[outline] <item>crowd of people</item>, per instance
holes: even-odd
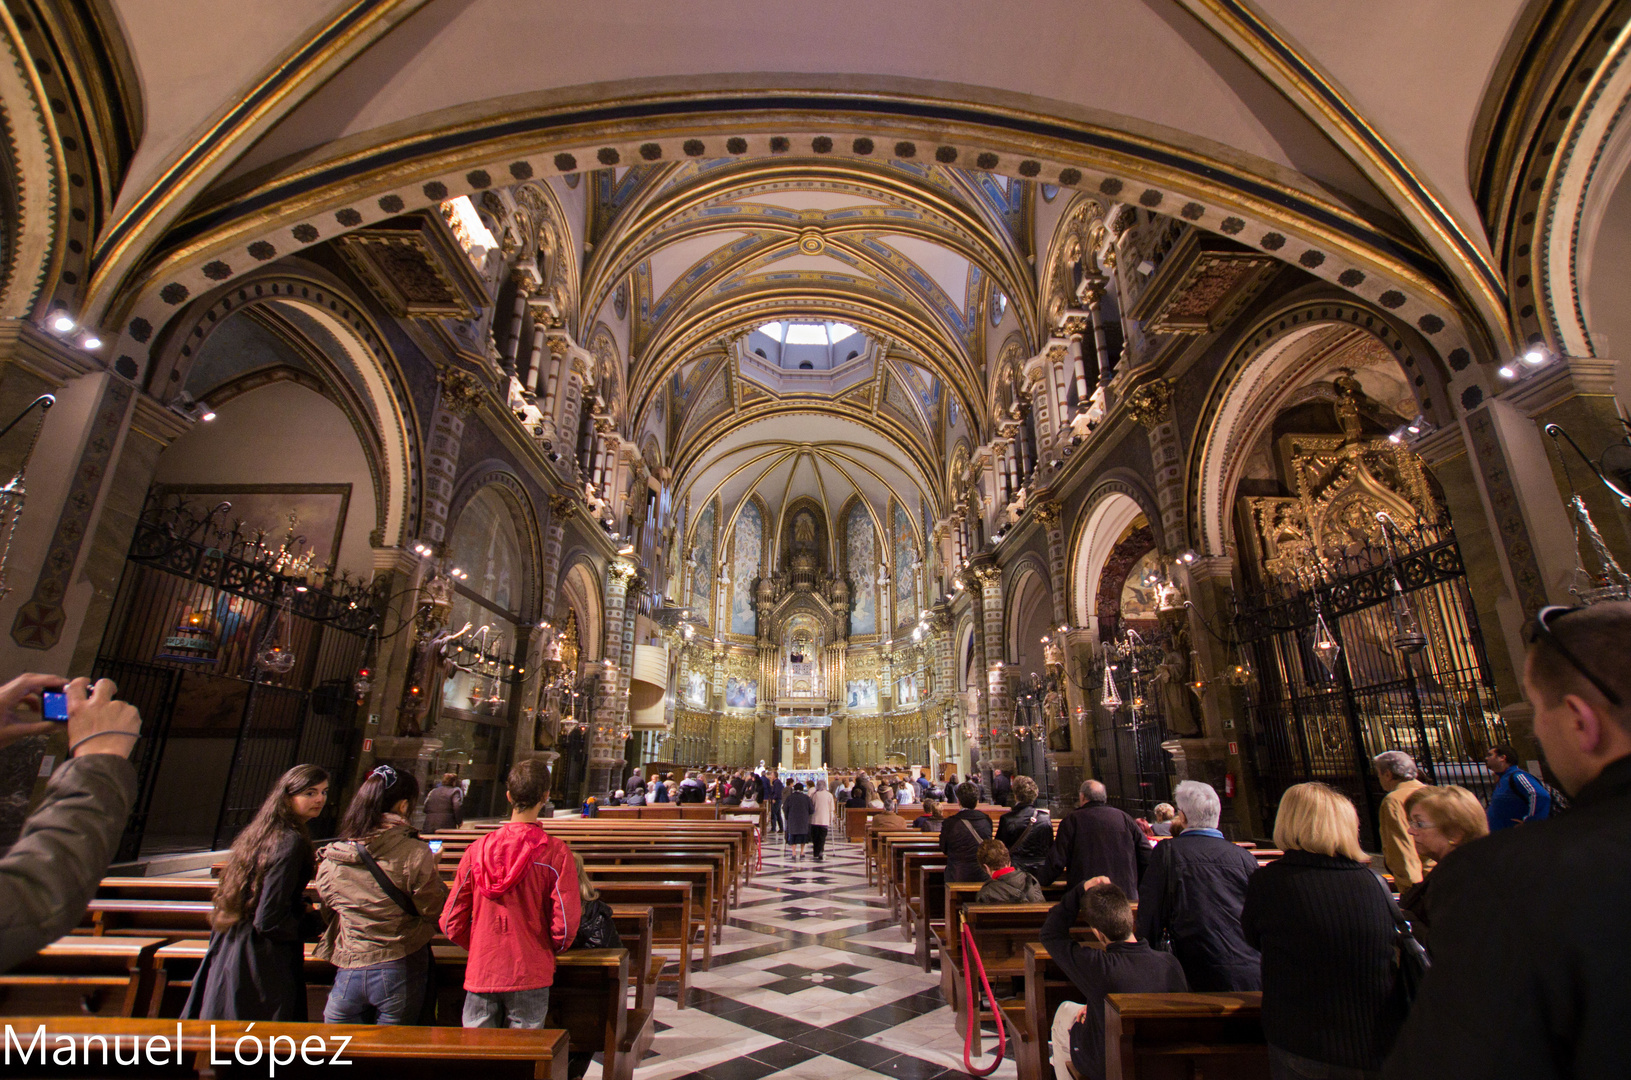
[[[1621,661],[1631,637],[1631,602],[1544,609],[1535,621],[1522,682],[1550,773],[1570,801],[1570,813],[1552,818],[1547,788],[1502,744],[1487,759],[1499,781],[1486,805],[1464,787],[1424,781],[1409,754],[1391,750],[1376,757],[1381,857],[1402,897],[1397,901],[1361,846],[1359,814],[1349,796],[1320,782],[1294,784],[1281,794],[1272,837],[1284,855],[1264,865],[1221,833],[1222,800],[1210,785],[1184,780],[1147,824],[1110,805],[1103,783],[1087,780],[1056,832],[1030,778],[993,776],[989,787],[1013,802],[994,825],[971,778],[937,789],[923,776],[861,773],[784,785],[774,771],[631,777],[623,798],[770,804],[795,856],[821,860],[839,805],[870,807],[888,825],[909,801],[923,804],[911,826],[938,833],[948,881],[981,881],[980,902],[1036,902],[1054,880],[1066,883],[1039,936],[1084,999],[1060,1008],[1052,1030],[1057,1064],[1069,1060],[1085,1080],[1105,1075],[1103,997],[1111,992],[1260,990],[1272,1077],[1342,1080],[1459,1076],[1618,1077],[1631,1074],[1631,1022],[1618,1002],[1631,947],[1631,875],[1622,872],[1631,849],[1631,665]],[[309,940],[339,971],[323,1017],[330,1023],[408,1024],[429,1021],[437,999],[430,943],[438,931],[469,951],[462,1019],[465,1026],[542,1026],[558,952],[616,940],[607,912],[568,845],[539,826],[551,779],[542,761],[524,760],[507,774],[508,820],[470,845],[449,888],[410,820],[418,806],[443,826],[461,821],[463,792],[449,776],[421,803],[419,781],[387,764],[374,767],[348,801],[332,840],[317,848],[309,830],[330,799],[330,775],[310,764],[288,770],[233,845],[214,896],[210,945],[184,1010],[189,1018],[306,1020],[303,947]],[[128,757],[142,722],[110,682],[25,675],[0,688],[0,747],[56,726],[35,718],[43,692],[66,694],[68,753],[0,868],[0,971],[9,968],[77,924],[114,850],[137,786]],[[1413,978],[1414,937],[1432,963],[1424,979]],[[1071,937],[1076,925],[1089,927],[1090,944]]]

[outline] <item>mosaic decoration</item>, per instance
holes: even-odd
[[[850,628],[853,636],[878,633],[877,612],[877,572],[876,539],[871,519],[865,505],[858,500],[849,513],[846,530],[847,560],[854,603]]]
[[[712,592],[714,581],[714,562],[715,506],[711,502],[697,518],[691,570],[691,606],[698,612],[706,614],[711,621]]]
[[[898,502],[893,504],[893,532],[895,609],[897,624],[904,624],[917,618],[919,609],[917,601],[916,578],[917,551],[910,518],[904,508]]]
[[[70,482],[68,493],[32,596],[18,609],[11,636],[20,647],[43,650],[52,648],[60,640],[66,617],[62,602],[90,524],[92,513],[116,444],[120,428],[134,391],[132,385],[121,380],[108,380],[78,466]]]
[[[732,572],[732,599],[730,631],[737,634],[751,635],[756,632],[753,583],[760,570],[763,527],[761,513],[756,503],[749,501],[743,507],[737,519]]]
[[[878,705],[878,685],[875,679],[850,680],[847,684],[846,707],[850,709],[875,709]]]

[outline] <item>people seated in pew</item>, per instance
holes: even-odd
[[[908,827],[907,821],[897,811],[893,796],[893,792],[886,789],[884,801],[885,807],[884,811],[874,815],[868,820],[867,827],[869,831],[888,831],[903,830]]]
[[[1176,835],[1174,824],[1177,814],[1177,808],[1166,802],[1160,802],[1152,810],[1153,821],[1150,826],[1151,833],[1156,836],[1171,836]]]
[[[304,896],[315,869],[315,855],[308,825],[323,812],[331,782],[327,771],[315,765],[298,765],[280,776],[250,824],[235,838],[214,896],[210,941],[180,1016],[187,1019],[305,1022],[308,1018],[303,945],[323,932],[323,922]]]
[[[1388,1080],[1453,1076],[1576,1077],[1631,1077],[1631,1027],[1624,1004],[1627,956],[1631,956],[1631,874],[1626,873],[1626,852],[1631,849],[1631,603],[1607,600],[1584,608],[1544,608],[1530,625],[1522,688],[1533,711],[1533,730],[1548,767],[1571,802],[1568,814],[1498,832],[1452,851],[1431,874],[1433,965],[1385,1070]]]
[[[686,779],[680,783],[678,802],[683,804],[690,803],[702,803],[706,801],[706,789],[696,770],[692,770],[687,773]]]
[[[112,699],[117,690],[112,680],[64,679],[52,675],[24,674],[0,687],[0,748],[25,737],[56,731],[60,722],[27,718],[41,713],[40,693],[61,691],[67,698],[68,759],[53,773],[38,807],[28,816],[17,839],[0,862],[0,972],[6,972],[79,923],[124,830],[137,789],[136,771],[127,759],[140,733],[141,717],[133,706]]]
[[[1007,846],[995,838],[981,842],[978,851],[978,858],[990,879],[983,884],[975,899],[975,903],[1043,903],[1044,897],[1041,886],[1031,875],[1014,867]]]
[[[985,881],[987,876],[978,859],[978,848],[982,842],[992,838],[992,822],[985,813],[976,809],[979,798],[979,790],[974,784],[966,782],[956,787],[956,797],[961,809],[942,823],[939,845],[947,860],[946,883]]]
[[[1049,884],[1063,874],[1069,887],[1095,876],[1106,876],[1134,901],[1139,899],[1139,880],[1147,867],[1153,844],[1141,831],[1132,817],[1118,808],[1109,806],[1107,790],[1102,782],[1090,778],[1081,785],[1077,807],[1061,821],[1042,879],[1042,884]]]
[[[827,787],[826,779],[816,779],[814,792],[810,797],[811,806],[810,817],[810,831],[813,857],[815,861],[824,861],[825,846],[834,821],[836,802]]]
[[[937,833],[941,831],[943,820],[939,815],[940,803],[932,798],[925,798],[922,804],[922,811],[918,817],[908,824],[909,828],[932,833]]]
[[[1160,993],[1187,992],[1188,986],[1178,959],[1136,938],[1132,906],[1126,895],[1105,876],[1097,876],[1069,889],[1048,914],[1039,935],[1053,962],[1063,970],[1084,1000],[1063,1002],[1055,1013],[1052,1029],[1053,1064],[1056,1080],[1073,1080],[1064,1065],[1069,1060],[1083,1080],[1104,1080],[1106,1073],[1104,996],[1114,993]],[[1102,949],[1083,944],[1072,937],[1071,930],[1082,917]]]
[[[1175,790],[1174,838],[1157,846],[1141,881],[1137,925],[1139,937],[1155,943],[1170,935],[1171,950],[1181,963],[1192,992],[1258,991],[1261,987],[1261,960],[1257,951],[1245,942],[1240,917],[1249,880],[1258,868],[1253,854],[1227,840],[1217,828],[1221,815],[1221,801],[1212,786],[1196,781],[1181,781]]]
[[[1250,876],[1241,917],[1246,942],[1261,953],[1262,1021],[1274,1080],[1322,1076],[1366,1078],[1377,1076],[1404,1019],[1404,1004],[1395,990],[1395,921],[1391,895],[1360,846],[1358,813],[1347,796],[1322,783],[1301,783],[1288,788],[1282,796],[1274,825],[1273,842],[1286,853]]]
[[[588,874],[585,862],[580,854],[573,852],[572,857],[576,870],[580,909],[578,930],[571,944],[570,949],[615,949],[625,947],[614,925],[614,914],[610,906],[603,901]]]
[[[381,763],[363,780],[337,826],[338,839],[318,852],[316,887],[328,926],[314,954],[333,963],[338,971],[322,1017],[326,1023],[395,1025],[434,1023],[434,1000],[425,1000],[432,980],[431,944],[448,892],[438,872],[437,857],[412,829],[407,817],[418,798],[418,782],[411,774]]]
[[[449,772],[442,775],[441,783],[426,796],[424,807],[424,832],[458,829],[463,823],[463,791],[456,773]]]
[[[1035,804],[1038,794],[1038,787],[1033,778],[1018,775],[1012,782],[1012,791],[1015,805],[1001,816],[996,826],[995,837],[1010,848],[1028,831],[1037,811]]]
[[[542,759],[530,758],[514,764],[506,780],[506,795],[512,807],[508,822],[472,843],[461,857],[448,903],[442,913],[441,928],[448,938],[468,951],[463,1018],[464,1027],[543,1028],[558,954],[575,939],[580,917],[579,889],[571,887],[578,874],[568,845],[543,830],[538,816],[550,793],[550,771]]]
[[[1423,864],[1437,863],[1463,844],[1490,835],[1483,806],[1472,792],[1458,786],[1432,787],[1419,784],[1406,799],[1404,805],[1409,833]],[[1409,917],[1412,932],[1425,948],[1431,950],[1430,931],[1433,914],[1433,901],[1429,883],[1433,880],[1433,868],[1428,868],[1421,880],[1403,891],[1398,904]]]

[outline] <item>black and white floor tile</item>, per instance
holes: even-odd
[[[860,845],[831,843],[824,862],[792,859],[775,833],[766,842],[763,866],[735,908],[715,953],[711,972],[694,972],[689,1008],[678,1010],[671,992],[658,1002],[657,1031],[651,1050],[636,1071],[636,1080],[763,1080],[772,1076],[802,1080],[966,1080],[960,1035],[952,1011],[941,998],[938,973],[924,974],[874,887],[866,885]],[[991,1080],[1016,1080],[1012,1059],[1003,1061]],[[988,1064],[992,1040],[984,1041],[988,1053],[975,1064]]]

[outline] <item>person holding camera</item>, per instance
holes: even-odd
[[[138,776],[127,758],[140,735],[141,717],[133,706],[112,699],[117,689],[113,681],[78,678],[71,681],[52,675],[24,674],[0,687],[0,749],[28,736],[48,733],[64,726],[60,720],[29,718],[28,713],[48,716],[54,710],[42,708],[44,695],[63,695],[54,702],[66,717],[68,759],[52,775],[40,805],[29,815],[16,842],[0,862],[0,972],[6,971],[70,930],[80,920],[115,851],[136,794]]]

